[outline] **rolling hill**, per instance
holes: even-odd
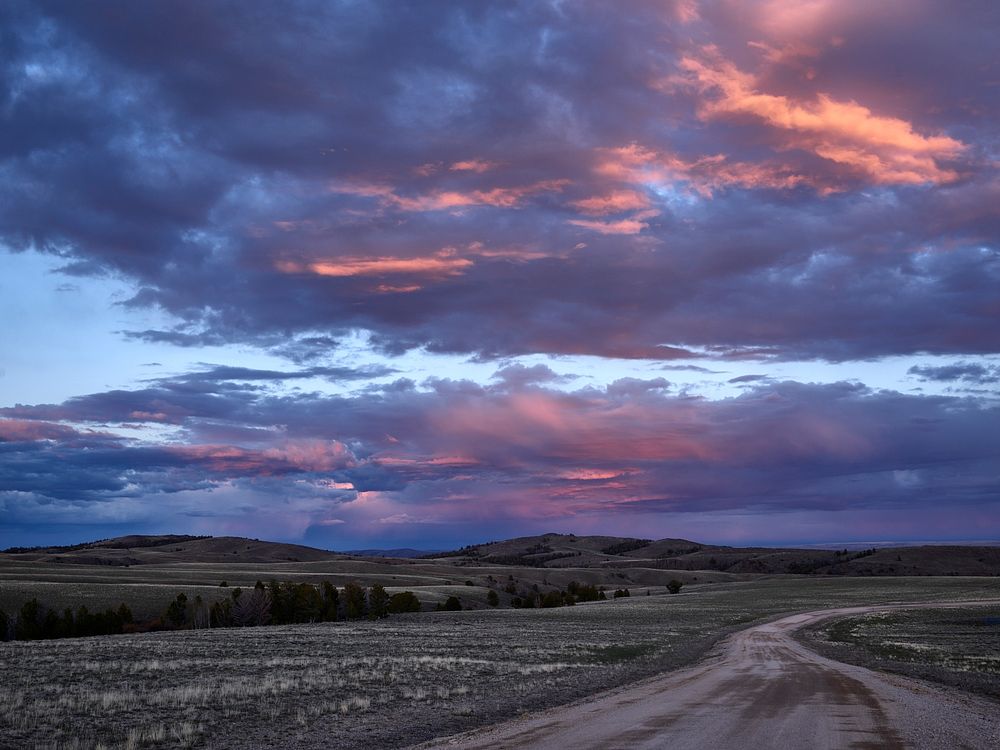
[[[362,550],[340,553],[299,545],[233,537],[157,536],[128,536],[63,547],[13,548],[2,552],[6,559],[41,563],[125,566],[189,563],[277,564],[281,563],[344,562],[359,558],[377,560],[388,566],[418,563],[453,568],[520,568],[617,570],[622,569],[709,571],[741,576],[795,574],[857,576],[1000,575],[1000,547],[930,545],[860,550],[838,550],[721,546],[680,539],[653,540],[610,536],[582,536],[552,533],[471,545],[452,551],[424,554],[417,560],[415,550]]]

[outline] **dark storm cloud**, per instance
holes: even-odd
[[[0,240],[14,249],[35,248],[65,257],[67,273],[122,273],[139,285],[132,306],[161,306],[184,321],[177,330],[131,332],[134,337],[186,346],[242,341],[265,346],[302,365],[314,361],[352,329],[369,329],[377,347],[394,354],[413,347],[492,358],[531,352],[678,359],[706,350],[722,357],[857,359],[918,352],[972,354],[1000,350],[995,291],[1000,280],[995,75],[992,41],[1000,25],[994,4],[887,3],[866,7],[833,3],[636,2],[624,9],[603,3],[298,3],[287,5],[203,2],[106,6],[71,2],[7,3],[2,13]]]

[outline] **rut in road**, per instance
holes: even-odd
[[[798,748],[870,750],[1000,748],[1000,703],[826,659],[791,638],[796,629],[831,617],[889,610],[889,606],[833,609],[794,615],[733,634],[700,664],[574,704],[473,732],[423,744],[420,748],[458,748],[462,750],[560,748],[618,750],[665,748],[672,750]],[[894,608],[966,606],[998,601],[916,605],[911,604]]]

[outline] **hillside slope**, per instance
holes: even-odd
[[[341,559],[343,555],[306,546],[263,541],[238,537],[200,537],[176,535],[148,536],[134,535],[64,547],[55,547],[4,552],[5,556],[26,561],[91,565],[132,565],[200,562],[205,563],[233,562],[238,563],[310,562]]]

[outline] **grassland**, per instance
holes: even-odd
[[[184,592],[191,601],[197,594],[209,602],[229,596],[229,591],[219,585],[225,581],[229,587],[252,587],[258,579],[317,583],[327,579],[340,588],[352,581],[367,587],[379,582],[390,592],[413,590],[428,609],[452,595],[460,596],[464,607],[485,607],[488,590],[513,578],[522,589],[537,585],[543,590],[566,587],[570,581],[606,585],[613,589],[626,586],[643,595],[647,589],[662,593],[671,577],[689,584],[732,581],[748,578],[714,571],[663,571],[636,566],[624,569],[572,568],[551,569],[510,566],[460,566],[447,561],[344,559],[304,562],[255,563],[245,562],[208,562],[145,564],[129,566],[91,565],[16,559],[0,555],[0,609],[15,613],[24,602],[34,597],[57,610],[85,605],[92,611],[127,603],[138,618],[157,616],[178,593]],[[501,606],[509,604],[510,597],[500,591]]]
[[[276,746],[357,748],[398,747],[502,719],[531,708],[556,704],[696,660],[727,632],[780,613],[854,604],[996,597],[1000,592],[996,579],[947,577],[860,579],[791,577],[691,586],[676,596],[641,596],[551,610],[490,610],[398,616],[382,621],[140,634],[85,639],[0,643],[0,747],[119,748],[192,746],[222,748],[247,748]]]
[[[801,637],[811,647],[832,658],[873,668],[909,675],[1000,698],[1000,606],[932,610],[905,610],[839,619],[805,631]]]

